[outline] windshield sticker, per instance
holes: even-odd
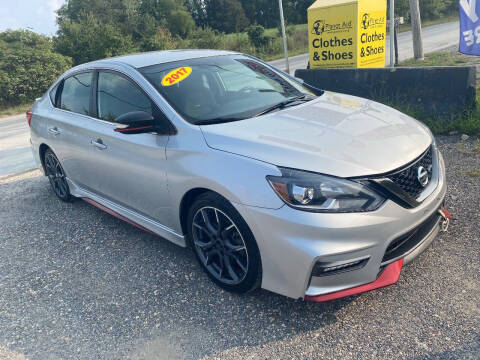
[[[192,68],[187,66],[175,69],[167,74],[163,79],[162,82],[162,86],[166,87],[171,86],[180,82],[184,80],[189,76],[190,76],[192,72]]]

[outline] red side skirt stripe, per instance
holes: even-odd
[[[136,227],[150,234],[158,236],[158,235],[153,232],[134,222],[125,217],[106,207],[89,198],[81,198],[85,201],[90,204],[107,213]]]

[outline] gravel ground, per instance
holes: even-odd
[[[398,285],[354,297],[325,304],[315,304],[291,300],[262,290],[243,296],[235,296],[218,289],[202,274],[191,252],[143,232],[81,201],[68,204],[58,201],[49,189],[48,181],[36,171],[0,180],[0,359],[269,359],[480,359],[480,179],[463,172],[480,169],[480,154],[471,153],[475,142],[471,139],[459,150],[456,137],[439,138],[448,168],[449,186],[448,204],[455,218],[449,232],[439,236],[430,249],[404,270]]]

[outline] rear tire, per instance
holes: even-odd
[[[245,221],[229,201],[214,193],[210,192],[201,195],[194,202],[189,211],[187,219],[187,241],[192,248],[202,268],[213,282],[222,288],[230,292],[242,294],[253,290],[260,286],[262,272],[260,254],[257,244],[251,231]]]
[[[44,156],[45,174],[49,179],[51,187],[56,196],[61,200],[65,202],[70,202],[75,198],[71,195],[67,180],[66,179],[65,173],[58,159],[51,149],[46,149]]]

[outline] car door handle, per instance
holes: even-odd
[[[50,131],[48,132],[56,136],[61,134],[61,130],[60,132],[57,127],[53,127],[55,128],[51,128],[47,131]]]
[[[101,139],[97,139],[96,141],[92,140],[91,143],[93,146],[100,150],[104,150],[107,149],[107,146],[105,145]]]

